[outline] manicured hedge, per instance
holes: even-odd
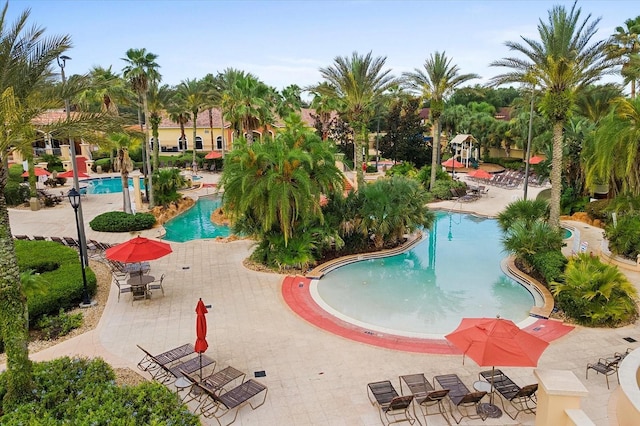
[[[52,241],[32,241],[16,240],[15,244],[18,266],[21,272],[30,268],[39,273],[38,279],[45,283],[46,291],[42,293],[35,293],[27,300],[30,324],[34,324],[43,314],[57,315],[61,307],[67,309],[77,305],[82,300],[83,286],[82,274],[78,252],[73,249]],[[87,287],[90,295],[95,294],[97,282],[96,276],[90,268],[86,268]]]
[[[126,232],[143,230],[152,228],[156,221],[155,217],[149,213],[128,214],[124,212],[108,212],[97,216],[89,223],[90,227],[95,231],[106,232]]]

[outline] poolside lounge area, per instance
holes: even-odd
[[[195,339],[195,302],[200,298],[212,307],[207,315],[209,348],[205,354],[216,360],[220,365],[231,365],[253,377],[255,372],[264,371],[265,377],[253,378],[269,388],[268,396],[261,409],[240,411],[236,425],[380,425],[378,411],[371,405],[366,392],[367,383],[388,379],[398,387],[398,376],[422,372],[429,378],[448,373],[455,373],[469,386],[483,369],[468,359],[463,365],[461,355],[407,352],[369,345],[342,337],[310,324],[289,309],[282,296],[282,283],[284,276],[252,271],[241,265],[252,249],[252,242],[243,240],[225,243],[208,240],[198,240],[185,243],[172,243],[173,253],[154,261],[154,268],[164,271],[172,285],[165,289],[166,297],[134,303],[117,303],[117,288],[113,286],[100,323],[95,330],[30,356],[36,361],[67,355],[100,356],[115,367],[127,367],[134,370],[142,354],[136,344],[155,354]],[[539,368],[567,370],[573,372],[590,393],[582,400],[582,409],[597,426],[616,424],[614,411],[619,384],[610,377],[609,390],[604,377],[593,374],[585,378],[585,366],[604,356],[640,346],[623,339],[630,336],[640,342],[640,326],[633,325],[617,329],[587,329],[579,327],[551,343],[540,359]],[[66,202],[58,206],[38,211],[9,210],[13,234],[56,236],[76,235],[72,209]],[[515,189],[492,188],[488,195],[473,203],[463,205],[452,201],[437,203],[439,208],[465,210],[493,216],[523,191]],[[121,209],[121,194],[95,195],[82,200],[85,224],[101,212]],[[506,416],[485,421],[464,419],[462,425],[534,425],[535,417],[524,412],[514,420]],[[501,368],[513,381],[520,384],[536,383],[534,368]],[[591,248],[600,247],[602,231],[581,223],[576,225]],[[87,238],[106,243],[118,243],[132,238],[130,234],[107,234],[94,232],[87,227]],[[626,272],[631,281],[640,289],[640,273]],[[444,419],[439,416],[429,417],[429,425],[446,425]],[[204,186],[188,195],[210,194],[215,190]],[[155,228],[141,234],[155,238],[161,234],[161,229]],[[217,424],[215,420],[202,418],[203,424]],[[540,188],[529,188],[530,197]],[[215,179],[216,175],[204,175],[204,179]]]

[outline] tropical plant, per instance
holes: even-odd
[[[597,30],[599,19],[589,22],[591,14],[581,21],[581,10],[574,4],[569,12],[562,6],[555,6],[548,12],[548,22],[540,20],[538,26],[540,41],[523,37],[524,44],[509,41],[506,44],[509,49],[524,55],[526,59],[511,57],[492,62],[492,66],[511,68],[509,72],[494,77],[491,81],[494,85],[509,83],[521,83],[541,87],[544,93],[541,109],[553,124],[553,145],[551,179],[550,224],[555,228],[559,228],[560,204],[562,185],[561,179],[563,162],[563,129],[575,102],[575,94],[599,79],[606,73],[611,72],[617,62],[608,58],[606,54],[606,43],[602,41],[590,43]]]
[[[613,58],[622,58],[624,61],[622,65],[621,72],[625,85],[630,83],[631,91],[631,99],[636,99],[636,85],[638,80],[640,80],[640,67],[634,66],[632,58],[640,53],[640,15],[633,19],[629,19],[624,22],[625,27],[621,26],[616,27],[615,32],[611,37],[607,47],[609,56]]]
[[[188,79],[181,82],[177,89],[177,96],[179,96],[181,100],[180,102],[185,109],[189,111],[192,123],[192,148],[193,154],[192,165],[194,168],[197,164],[196,158],[197,118],[199,113],[205,110],[208,104],[208,100],[206,88],[201,81],[194,79]]]
[[[640,213],[623,215],[616,222],[612,222],[607,225],[605,229],[605,236],[609,243],[609,248],[614,254],[623,256],[636,261],[640,252]]]
[[[316,122],[316,127],[321,135],[322,140],[327,140],[329,136],[330,124],[331,124],[332,114],[336,113],[341,108],[340,104],[340,100],[336,99],[333,95],[336,91],[326,81],[315,86],[310,87],[306,90],[313,96],[310,107],[316,112],[313,116]]]
[[[159,169],[154,177],[154,181],[156,196],[157,205],[167,206],[171,203],[181,199],[182,197],[178,190],[185,187],[186,182],[179,169],[177,168],[170,168],[166,169]]]
[[[221,104],[224,111],[224,117],[237,126],[235,130],[246,135],[246,140],[249,145],[253,144],[254,140],[254,131],[273,122],[273,116],[271,108],[275,106],[272,102],[272,94],[271,90],[268,86],[251,74],[238,73],[234,73],[231,81],[222,98]]]
[[[523,220],[517,220],[506,231],[502,238],[502,242],[505,250],[515,256],[516,260],[520,262],[526,272],[530,272],[532,268],[534,256],[549,251],[560,251],[563,244],[563,238],[562,231],[556,228],[552,228],[548,223],[540,220],[535,221],[529,224]]]
[[[149,127],[148,91],[150,83],[160,81],[161,77],[158,71],[159,65],[155,62],[158,56],[150,52],[147,52],[145,48],[140,49],[129,49],[126,53],[126,58],[121,58],[126,64],[123,70],[123,77],[128,80],[133,91],[138,95],[145,119],[145,139],[143,144],[147,168],[144,175],[148,178],[148,196],[149,207],[153,207],[154,203],[152,179],[150,171],[151,166],[150,164],[149,141],[150,140]],[[159,145],[157,142],[154,146],[154,150],[159,149]]]
[[[445,107],[445,101],[453,92],[455,88],[472,79],[479,78],[478,74],[459,74],[458,66],[452,64],[452,58],[448,58],[445,51],[441,53],[436,51],[424,62],[424,70],[416,69],[412,72],[403,73],[403,82],[409,90],[419,94],[430,101],[430,109],[431,121],[436,125],[432,128],[433,136],[432,162],[430,188],[434,187],[436,180],[436,170],[441,158],[441,116]]]
[[[358,187],[364,186],[364,177],[362,169],[363,159],[360,155],[366,147],[367,135],[367,125],[374,114],[376,99],[394,84],[394,78],[390,75],[391,69],[385,70],[386,57],[372,57],[372,51],[363,56],[354,51],[350,57],[336,57],[332,66],[325,68],[320,68],[321,75],[329,84],[326,88],[334,92],[327,95],[340,100],[342,109],[342,113],[357,136],[354,155],[354,166],[357,172]]]
[[[523,221],[528,227],[537,221],[547,221],[549,214],[549,203],[545,200],[518,200],[509,204],[497,217],[497,221],[503,232],[507,232],[511,225],[519,221]]]
[[[128,181],[129,175],[133,170],[134,166],[129,154],[129,150],[140,144],[140,140],[138,140],[125,133],[117,133],[109,135],[108,139],[112,148],[116,150],[117,152],[113,165],[114,165],[114,171],[120,172],[123,191],[122,190],[123,200],[123,211],[128,214],[132,214],[130,193],[127,189],[129,186]]]
[[[159,127],[162,120],[162,115],[171,103],[175,92],[167,85],[159,86],[157,82],[153,81],[149,86],[148,98],[149,122],[151,125],[151,131],[153,139],[153,152],[152,167],[154,171],[159,170],[159,149],[160,145],[159,134]]]
[[[615,326],[629,324],[637,318],[637,290],[616,266],[604,264],[597,258],[584,253],[578,255],[570,260],[565,270],[563,283],[552,283],[551,287],[554,295],[565,313],[582,325],[593,326]]]

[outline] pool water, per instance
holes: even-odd
[[[225,226],[214,225],[210,219],[211,213],[220,206],[221,202],[219,197],[201,197],[197,200],[195,205],[185,212],[177,216],[164,224],[166,232],[164,239],[176,242],[184,242],[199,239],[203,239],[221,237],[227,237],[231,234],[229,227]]]
[[[107,178],[97,178],[84,180],[80,182],[86,185],[86,190],[88,194],[105,194],[122,192],[122,179],[119,177],[109,177]],[[133,179],[129,177],[128,186],[130,190],[133,190]],[[140,184],[143,191],[145,188],[144,183],[141,178]]]
[[[338,268],[317,281],[314,299],[326,310],[349,322],[375,330],[410,336],[441,336],[454,330],[463,317],[493,317],[497,315],[518,322],[527,318],[535,299],[525,288],[504,274],[499,266],[505,255],[500,242],[501,232],[495,220],[456,213],[438,212],[433,229],[424,236],[423,241],[405,253],[389,257],[362,261]]]

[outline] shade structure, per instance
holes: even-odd
[[[217,151],[211,151],[203,158],[208,159],[217,159],[222,158],[222,153]]]
[[[202,353],[206,351],[208,347],[208,343],[206,339],[207,329],[207,322],[205,314],[209,312],[208,311],[204,303],[200,297],[195,310],[196,314],[196,339],[194,347],[195,352],[199,353],[200,361],[200,378],[202,378]]]
[[[476,178],[479,179],[489,179],[493,176],[490,173],[482,169],[478,169],[468,173],[469,178],[470,177]]]
[[[545,159],[539,156],[534,156],[529,159],[529,164],[536,165],[534,164],[538,164],[544,161],[545,161]]]
[[[57,174],[57,177],[68,178],[73,178],[73,170],[69,170],[62,173]],[[77,176],[78,174],[78,178],[88,178],[91,177],[87,174],[83,172],[78,171]]]
[[[35,176],[47,176],[51,175],[51,173],[45,169],[39,167],[35,167],[34,170]],[[30,172],[26,171],[20,176],[25,177],[29,177],[29,173]]]
[[[450,158],[442,163],[441,162],[442,166],[449,168],[462,168],[466,166],[462,163],[461,163],[453,158]]]
[[[129,263],[142,262],[157,259],[166,255],[172,252],[171,246],[164,242],[153,240],[138,236],[126,242],[122,243],[110,248],[105,251],[105,257],[108,259],[125,263]]]

